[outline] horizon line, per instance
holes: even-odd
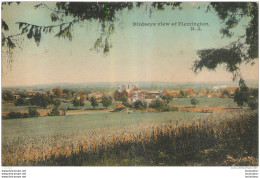
[[[236,83],[239,81],[232,81],[228,80],[230,81],[203,81],[199,82],[189,81],[182,82],[166,81],[120,81],[102,82],[85,82],[71,83],[67,82],[61,83],[44,83],[28,85],[15,85],[5,86],[1,85],[2,88],[6,88],[23,87],[34,87],[44,85],[67,85],[71,84],[73,85],[86,84],[90,83],[89,84],[108,83],[138,83],[142,82],[161,83],[192,83],[196,84],[205,83],[216,83],[223,82],[232,83]],[[249,79],[245,81],[256,82],[259,84],[259,80]]]

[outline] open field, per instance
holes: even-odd
[[[253,112],[249,110],[242,110],[240,111],[225,111],[209,114],[203,114],[188,112],[146,113],[113,113],[104,117],[107,114],[96,113],[85,115],[73,115],[64,117],[20,119],[12,120],[4,120],[3,125],[2,154],[2,161],[3,165],[228,165],[232,164],[243,165],[257,165],[257,130],[258,126],[257,111]]]
[[[5,139],[10,140],[21,138],[26,139],[33,137],[40,136],[54,136],[60,134],[70,134],[74,132],[84,131],[94,129],[100,129],[112,127],[122,127],[147,123],[155,122],[159,123],[172,121],[183,120],[188,120],[196,116],[204,115],[200,113],[184,112],[174,112],[152,113],[133,113],[129,114],[125,112],[121,113],[100,113],[94,112],[92,113],[76,115],[72,115],[49,117],[30,118],[18,119],[14,119],[2,120],[2,136],[3,142]]]
[[[210,98],[204,97],[199,97],[197,98],[196,98],[199,102],[198,106],[216,107],[237,107],[239,106],[235,103],[233,98],[222,98],[214,97]],[[171,106],[176,106],[174,107],[181,106],[191,106],[191,98],[174,98],[170,103]]]

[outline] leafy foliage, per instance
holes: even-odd
[[[249,17],[250,19],[249,23],[246,28],[246,32],[244,37],[246,38],[245,42],[249,46],[247,50],[249,60],[250,59],[257,58],[258,56],[258,4],[255,2],[235,2],[237,3],[229,2],[210,2],[210,7],[214,9],[217,13],[220,19],[224,22],[224,26],[221,28],[220,32],[225,36],[229,37],[233,36],[233,34],[230,30],[236,27],[243,17]]]
[[[13,94],[9,91],[4,91],[2,94],[2,99],[5,101],[13,101],[14,99],[14,98]]]
[[[93,109],[97,106],[98,106],[99,103],[98,102],[96,98],[95,97],[91,97],[90,100],[91,106],[92,104]]]
[[[59,113],[58,107],[55,107],[51,110],[52,111],[47,114],[50,116],[60,116],[60,111]]]
[[[147,108],[147,105],[144,101],[138,100],[133,103],[133,108],[139,110],[143,110]]]
[[[2,34],[2,46],[7,42],[8,47],[12,49],[16,47],[12,39],[14,37],[26,34],[27,38],[30,39],[34,38],[34,40],[39,47],[40,41],[41,43],[42,34],[52,33],[55,29],[59,29],[59,30],[55,37],[62,38],[68,38],[71,42],[72,38],[72,28],[74,24],[87,21],[98,21],[101,25],[101,32],[100,39],[99,37],[92,48],[98,52],[99,52],[101,47],[104,54],[108,54],[110,49],[112,45],[109,44],[109,37],[114,33],[115,29],[114,22],[118,20],[116,15],[126,9],[130,10],[134,7],[141,7],[147,3],[140,2],[134,3],[136,2],[56,2],[56,8],[53,9],[44,3],[42,3],[35,5],[35,9],[40,8],[44,8],[48,9],[53,12],[50,15],[52,22],[61,23],[57,25],[42,26],[25,22],[17,22],[18,26],[21,31],[20,33],[15,35],[6,37]],[[150,4],[150,13],[154,10],[163,10],[165,6],[169,6],[173,8],[180,6],[180,2],[155,2]],[[2,28],[8,31],[9,27],[2,18]],[[1,3],[4,5],[9,5],[13,3]],[[74,19],[69,22],[64,22],[68,19]]]
[[[199,101],[195,98],[191,98],[191,106],[192,104],[195,108],[196,106],[197,105],[199,104]]]
[[[31,117],[39,117],[40,115],[39,111],[38,113],[36,109],[37,108],[29,108],[28,115]]]
[[[163,101],[164,100],[168,105],[171,100],[172,102],[173,97],[171,95],[167,94],[167,95],[162,97]]]
[[[31,98],[30,101],[31,105],[34,105],[39,106],[43,108],[46,108],[47,106],[52,104],[53,102],[52,98],[50,96],[42,94],[36,93],[36,95]]]
[[[121,98],[120,96],[119,101],[122,101],[122,104],[127,107],[131,107],[131,103],[130,105],[128,97],[124,96],[122,97]]]
[[[112,98],[111,97],[107,97],[105,96],[103,97],[101,102],[103,106],[107,109],[108,107],[112,105]]]
[[[159,111],[169,111],[170,109],[167,103],[166,103],[159,99],[155,99],[157,100],[153,100],[149,106],[150,108],[154,108]]]
[[[232,47],[234,48],[228,49],[223,48],[219,49],[208,49],[197,51],[197,55],[199,56],[200,60],[196,60],[194,63],[194,65],[193,69],[195,73],[199,73],[197,72],[200,71],[204,68],[206,68],[210,70],[214,70],[216,69],[218,65],[225,64],[226,64],[226,70],[233,73],[234,72],[239,69],[239,64],[241,64],[242,60],[242,53],[237,46]]]
[[[18,98],[15,102],[15,105],[18,106],[28,105],[29,103],[30,102],[26,102],[26,100],[22,98]]]
[[[74,98],[72,102],[72,103],[75,108],[79,106],[80,106],[80,101],[76,98]]]
[[[238,40],[233,42],[229,45],[225,47],[216,49],[208,49],[198,50],[197,53],[199,60],[194,60],[193,70],[196,74],[204,68],[211,70],[215,70],[219,64],[226,64],[226,71],[233,73],[233,80],[235,80],[239,77],[243,81],[242,76],[239,69],[240,64],[244,62],[248,63],[258,57],[258,6],[256,2],[235,2],[237,3],[229,2],[211,2],[208,8],[209,10],[213,9],[217,13],[219,17],[224,23],[220,31],[224,37],[230,37],[234,35],[231,31],[231,29],[235,28],[241,20],[245,17],[251,19],[245,29],[246,31],[244,36],[238,37]]]
[[[240,87],[236,89],[234,96],[234,103],[235,101],[238,105],[238,106],[242,107],[244,104],[245,101],[245,104],[248,100],[248,88],[245,84],[243,80],[240,80]]]

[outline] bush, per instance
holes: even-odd
[[[163,101],[158,99],[157,99],[153,101],[152,101],[150,105],[150,108],[153,108],[157,110],[158,111],[170,111],[171,110],[169,106]]]
[[[60,112],[59,112],[57,107],[56,107],[54,108],[53,108],[51,112],[48,113],[48,116],[60,116]]]
[[[37,110],[34,108],[30,108],[28,113],[29,117],[39,117],[40,115],[39,111],[38,113]]]
[[[5,117],[4,115],[4,119],[9,119],[22,118],[23,116],[23,114],[19,112],[14,112],[13,111],[9,112]]]
[[[121,98],[120,96],[119,101],[122,101],[122,104],[127,107],[131,107],[130,108],[132,107],[128,100],[128,97],[124,96],[122,97]]]
[[[249,99],[247,104],[249,104],[247,105],[251,108],[250,109],[254,110],[252,109],[257,109],[258,107],[258,100],[255,98],[251,99]]]
[[[134,102],[133,105],[134,109],[143,110],[147,108],[147,104],[144,102],[140,100],[138,100]]]

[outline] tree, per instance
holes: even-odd
[[[144,102],[140,100],[138,100],[133,103],[134,109],[143,110],[147,108],[147,103]]]
[[[17,106],[21,106],[26,105],[26,103],[24,99],[22,98],[18,98],[15,102],[16,107]]]
[[[178,97],[185,98],[187,97],[186,93],[182,90],[180,90],[180,92],[178,96]]]
[[[71,91],[68,91],[67,95],[65,97],[66,100],[71,100],[73,96]]]
[[[112,105],[112,98],[111,97],[107,97],[105,96],[103,97],[101,102],[103,106],[107,109],[108,107]]]
[[[142,6],[147,6],[147,3],[139,2],[57,2],[55,8],[51,8],[45,3],[40,3],[35,5],[35,9],[40,8],[46,8],[51,12],[50,17],[53,23],[56,23],[56,25],[51,24],[46,26],[37,24],[32,24],[28,22],[17,22],[20,31],[16,34],[9,35],[3,32],[9,31],[9,26],[3,18],[2,21],[2,47],[5,47],[10,57],[12,56],[12,50],[21,46],[17,42],[17,38],[24,36],[29,39],[34,39],[35,43],[39,46],[44,34],[55,33],[55,37],[62,38],[73,39],[72,30],[74,25],[76,24],[94,21],[99,23],[101,28],[98,31],[100,34],[93,46],[92,50],[93,50],[107,54],[112,46],[111,43],[111,35],[115,32],[115,27],[114,22],[119,20],[116,15],[126,9],[131,10],[135,7],[138,8]],[[154,2],[149,4],[149,12],[151,13],[156,10],[163,10],[167,6],[172,7],[173,9],[180,6],[181,2]],[[6,5],[15,5],[15,3],[9,2],[2,2],[2,11]],[[12,63],[11,59],[8,60],[8,65]],[[21,3],[17,2],[18,6]]]
[[[229,91],[225,89],[225,91],[224,89],[221,93],[222,95],[226,95],[226,96],[230,97],[231,95]]]
[[[191,98],[191,106],[192,104],[195,108],[196,106],[197,105],[199,104],[199,101],[195,98]]]
[[[169,104],[169,102],[173,100],[173,98],[170,94],[166,94],[168,95],[162,97],[163,100],[168,104]]]
[[[124,96],[122,97],[121,98],[120,96],[119,101],[122,101],[122,103],[124,106],[131,107],[131,103],[130,105],[128,97]]]
[[[4,91],[2,94],[2,99],[5,101],[13,101],[14,99],[14,98],[13,94],[9,91]]]
[[[85,104],[84,100],[85,102],[85,97],[81,96],[79,102],[80,102],[80,106],[84,106]]]
[[[240,65],[243,63],[248,63],[255,64],[252,61],[258,58],[258,4],[255,2],[238,2],[234,3],[230,2],[212,2],[208,7],[208,11],[212,10],[216,12],[219,18],[223,21],[223,25],[220,31],[224,38],[225,37],[231,38],[230,37],[234,36],[232,29],[236,28],[241,20],[244,18],[250,18],[249,23],[245,27],[245,33],[243,36],[239,36],[236,40],[232,42],[227,46],[220,48],[215,48],[199,50],[197,52],[199,59],[194,61],[193,70],[196,74],[204,68],[211,70],[215,70],[220,64],[224,64],[227,71],[233,74],[233,79],[234,81],[238,79],[245,84],[242,75],[240,71]],[[239,82],[239,87],[240,86],[241,82]]]
[[[94,110],[97,105],[98,107],[98,103],[96,98],[95,97],[91,97],[90,100],[91,106],[92,104],[92,106]]]
[[[240,81],[240,87],[235,90],[234,99],[234,103],[235,101],[238,105],[239,106],[242,108],[244,104],[245,101],[245,104],[248,100],[249,96],[248,92],[248,88],[241,79]]]
[[[36,95],[31,98],[30,101],[31,105],[34,105],[39,106],[45,109],[46,109],[47,106],[51,104],[52,104],[52,100],[50,96],[42,94],[36,93]]]
[[[52,101],[52,102],[55,107],[59,107],[61,103],[60,100],[56,99]]]
[[[72,103],[76,110],[76,107],[80,106],[80,101],[76,98],[74,98],[72,102]]]
[[[57,97],[61,96],[62,92],[62,90],[60,88],[56,88],[52,90],[55,96]]]
[[[258,109],[258,89],[254,88],[250,89],[249,90],[249,98],[247,103],[250,108],[250,109],[254,110],[252,109]]]

